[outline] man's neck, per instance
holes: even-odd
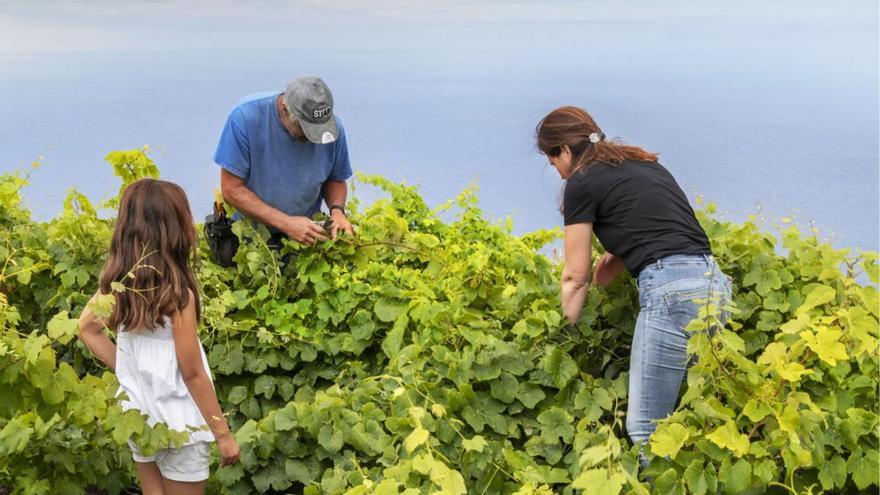
[[[280,93],[276,98],[275,105],[277,114],[280,121],[284,122],[284,114],[283,99],[284,93]]]

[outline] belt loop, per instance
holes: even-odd
[[[657,268],[662,270],[663,266],[662,261],[662,259],[658,259],[656,262],[656,264]]]

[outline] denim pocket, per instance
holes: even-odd
[[[677,280],[666,285],[663,296],[669,314],[677,328],[683,332],[689,323],[698,316],[700,304],[695,300],[711,300],[710,281],[704,278],[689,278]]]

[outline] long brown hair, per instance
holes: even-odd
[[[110,246],[110,252],[99,279],[100,293],[115,295],[116,301],[107,325],[114,329],[122,325],[128,330],[152,329],[160,325],[162,318],[184,308],[189,302],[190,289],[195,297],[196,316],[200,318],[200,299],[198,287],[191,265],[195,255],[196,233],[188,200],[183,190],[174,183],[152,179],[141,179],[127,186],[122,195],[117,219]]]
[[[539,122],[536,128],[537,147],[543,154],[553,157],[560,155],[562,146],[568,146],[572,154],[572,175],[596,163],[619,164],[627,160],[652,162],[657,160],[658,155],[637,147],[624,144],[618,140],[608,141],[604,139],[604,134],[588,112],[580,108],[572,106],[563,106],[552,111]],[[599,142],[591,142],[591,135],[595,135]]]

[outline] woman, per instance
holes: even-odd
[[[607,285],[625,268],[637,280],[640,308],[633,339],[630,366],[627,430],[633,443],[644,443],[656,428],[655,420],[665,418],[674,410],[688,362],[687,347],[689,334],[684,327],[697,316],[699,306],[694,300],[712,298],[716,304],[725,305],[730,298],[730,279],[720,271],[712,255],[709,241],[680,187],[670,173],[657,162],[657,155],[637,147],[606,141],[604,134],[586,110],[568,106],[551,111],[537,126],[537,146],[566,182],[563,199],[565,264],[561,284],[562,309],[566,318],[573,324],[579,319],[591,278],[591,237],[594,232],[606,251],[596,264],[591,280],[601,286]]]

